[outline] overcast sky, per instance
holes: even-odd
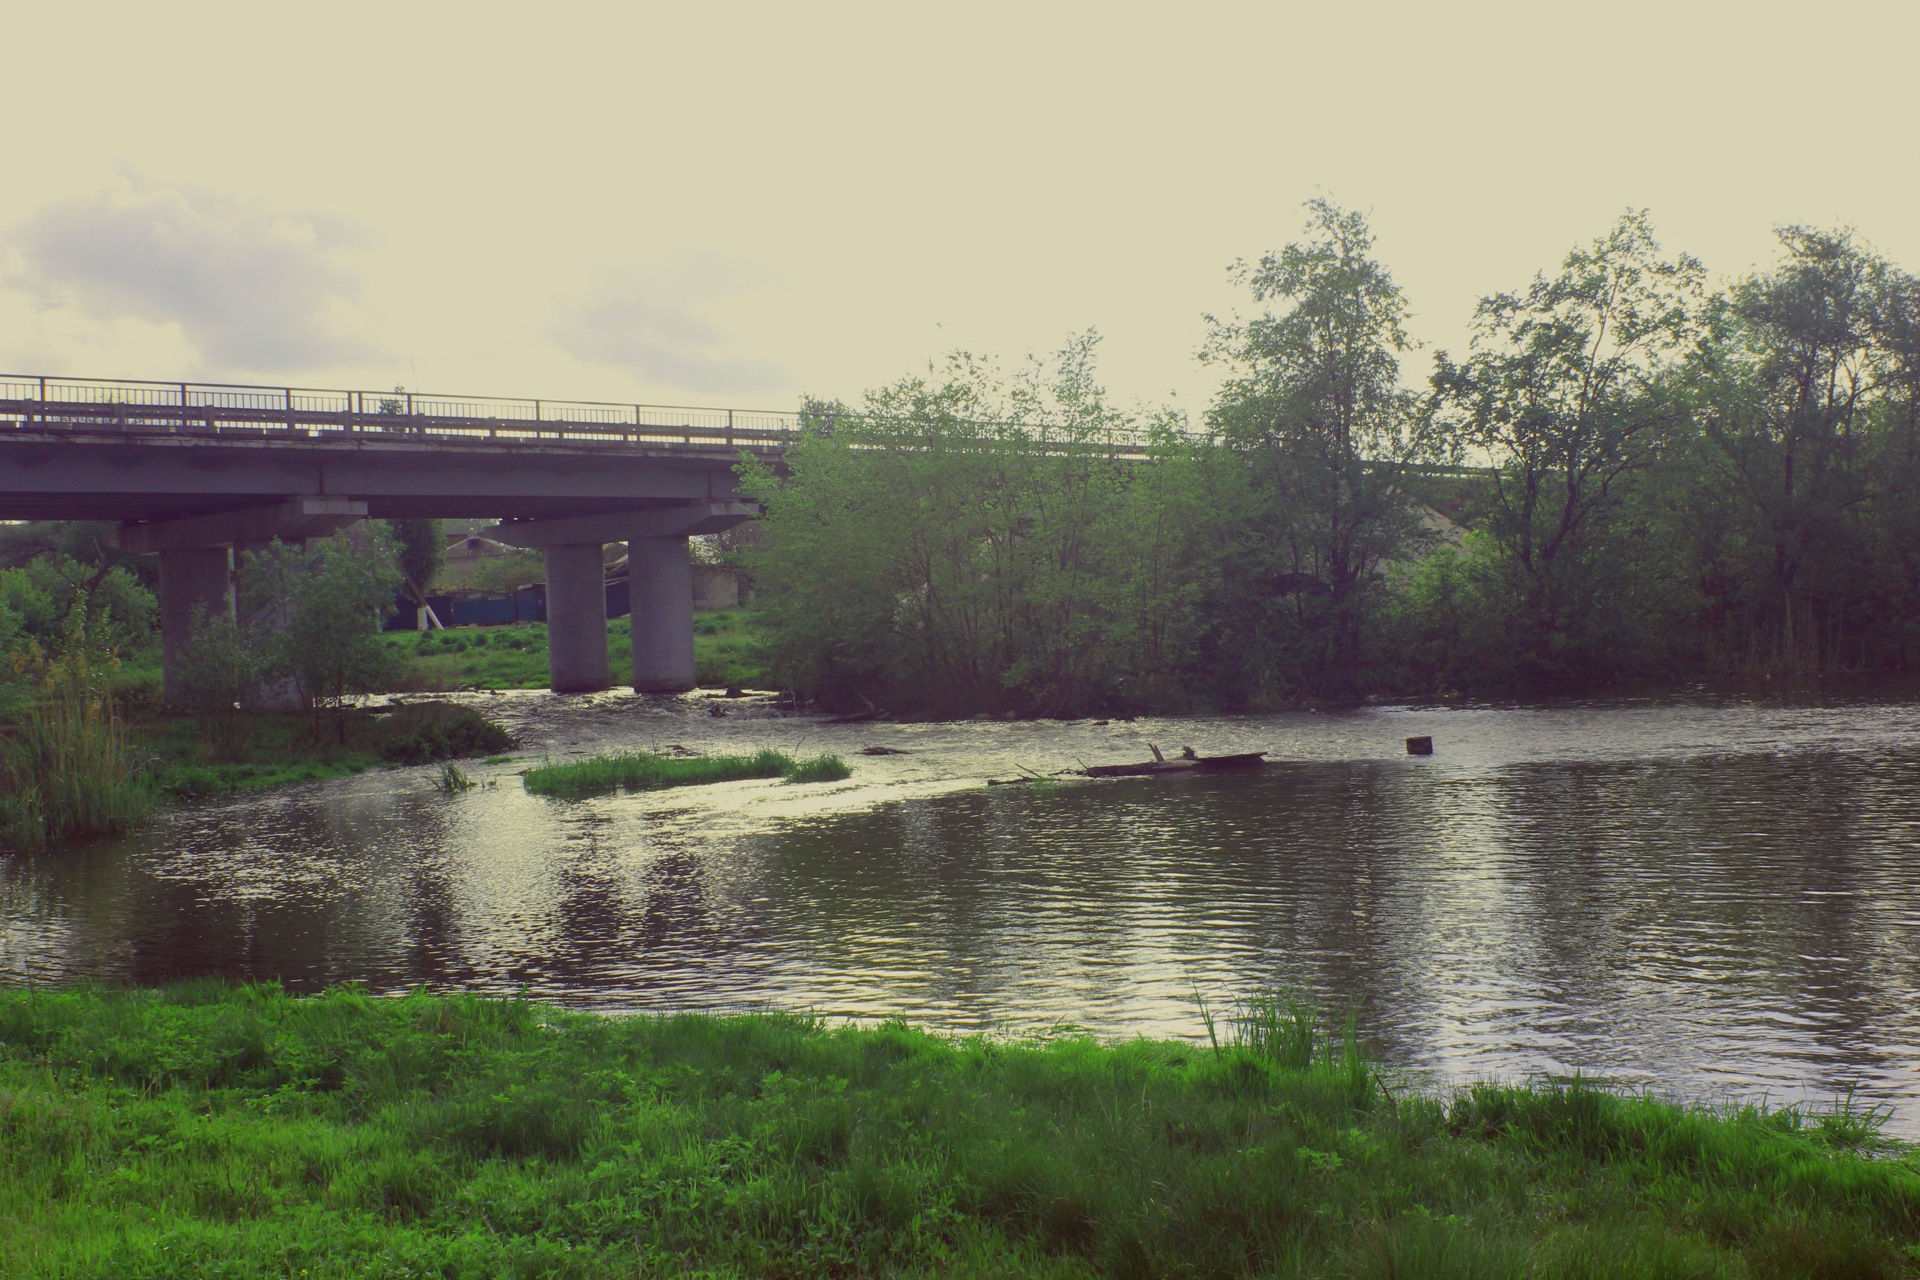
[[[1120,401],[1204,408],[1215,375],[1195,362],[1206,314],[1242,305],[1226,267],[1295,239],[1316,193],[1370,212],[1381,254],[1410,297],[1416,337],[1457,349],[1478,296],[1519,285],[1631,206],[1650,208],[1666,247],[1691,251],[1724,276],[1768,263],[1778,223],[1847,224],[1908,269],[1920,269],[1920,172],[1914,139],[1920,4],[1731,2],[1219,4],[408,4],[245,5],[45,4],[10,9],[0,213],[0,370],[789,408],[802,393],[852,398],[957,347],[1016,361],[1091,326],[1103,333],[1102,378]]]

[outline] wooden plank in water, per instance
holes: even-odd
[[[1220,756],[1187,758],[1172,760],[1158,760],[1129,764],[1087,766],[1084,773],[1089,777],[1123,777],[1146,776],[1195,770],[1210,771],[1257,767],[1265,764],[1265,751]]]

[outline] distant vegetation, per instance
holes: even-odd
[[[198,1276],[885,1276],[1540,1277],[1849,1277],[1910,1276],[1920,1233],[1920,1168],[1911,1152],[1879,1143],[1874,1114],[1856,1108],[1685,1108],[1576,1081],[1434,1092],[1397,1085],[1312,1006],[1264,1000],[1219,1023],[1216,1043],[948,1040],[892,1022],[861,1028],[783,1014],[608,1017],[472,996],[376,999],[350,988],[300,1000],[274,989],[197,984],[155,993],[0,992],[0,1272],[13,1280]]]
[[[0,847],[23,847],[125,831],[157,800],[190,798],[356,772],[385,762],[418,763],[507,750],[513,739],[471,708],[421,705],[379,715],[354,706],[361,694],[391,686],[402,667],[376,628],[391,599],[393,551],[378,528],[359,546],[329,540],[305,550],[279,546],[242,562],[240,620],[200,616],[182,659],[187,708],[160,708],[155,598],[144,576],[152,566],[115,558],[89,526],[13,526],[0,533]],[[299,706],[296,712],[262,710],[262,703]]]
[[[546,623],[530,622],[486,627],[462,627],[448,630],[388,633],[384,639],[404,663],[398,682],[405,687],[424,689],[488,688],[547,688],[549,677]],[[706,687],[755,686],[764,682],[749,617],[744,611],[703,611],[695,615],[695,657],[697,682]],[[631,671],[630,618],[608,620],[608,646],[611,677],[617,686]]]
[[[530,793],[566,798],[578,798],[620,791],[636,791],[749,779],[781,777],[790,783],[810,783],[840,780],[850,776],[850,770],[837,755],[823,755],[800,761],[769,747],[750,755],[731,755],[679,757],[647,753],[623,753],[537,767],[524,773],[524,786]]]
[[[1010,377],[969,356],[846,403],[814,402],[784,469],[749,468],[748,485],[769,513],[744,557],[755,576],[770,676],[824,706],[937,717],[999,711],[1076,714],[1126,707],[1259,707],[1306,699],[1540,692],[1624,681],[1914,671],[1920,664],[1920,283],[1846,231],[1784,227],[1775,264],[1711,293],[1698,261],[1659,249],[1646,215],[1632,212],[1537,277],[1479,303],[1470,348],[1415,367],[1407,308],[1362,216],[1316,201],[1304,239],[1236,269],[1254,304],[1248,317],[1213,321],[1202,353],[1226,378],[1203,418],[1121,412],[1101,395],[1089,334],[1047,364]],[[1113,454],[1146,441],[1148,463]]]

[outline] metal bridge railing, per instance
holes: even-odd
[[[405,392],[0,374],[0,426],[169,432],[294,431],[309,435],[341,433],[407,434],[427,438],[570,441],[595,444],[656,442],[728,447],[776,446],[797,437],[801,423],[798,413],[566,400],[533,400]]]
[[[308,438],[344,435],[404,435],[426,440],[571,443],[609,446],[660,445],[727,449],[778,449],[798,438],[803,420],[798,412],[433,394],[429,393],[0,374],[0,428],[106,430],[139,433],[286,433]],[[1132,456],[1145,453],[1146,433],[1120,428],[1099,447]],[[1011,423],[982,425],[1020,428],[1032,445],[1087,448],[1085,438],[1055,441],[1047,428]]]

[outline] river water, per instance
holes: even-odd
[[[1200,1009],[1278,985],[1355,1012],[1365,1039],[1390,1062],[1444,1081],[1581,1072],[1698,1100],[1828,1101],[1845,1089],[1892,1110],[1891,1131],[1920,1137],[1920,704],[1908,699],[1649,700],[1121,722],[832,726],[748,703],[709,716],[709,700],[527,694],[477,699],[530,743],[513,763],[473,767],[480,789],[441,795],[426,769],[401,770],[166,811],[127,841],[0,860],[0,981],[151,983],[193,973],[279,978],[300,990],[337,982],[515,991],[602,1010],[774,1007],[1017,1034],[1067,1025],[1105,1035],[1201,1036]],[[749,782],[563,803],[525,795],[517,775],[538,757],[675,744],[696,750],[841,751],[856,768],[848,782],[805,787]],[[984,778],[1143,758],[1148,742],[1210,753],[1267,749],[1278,762],[1260,772],[985,789]],[[1436,738],[1434,757],[1408,758],[1401,742],[1414,733]],[[871,744],[906,754],[854,755]]]

